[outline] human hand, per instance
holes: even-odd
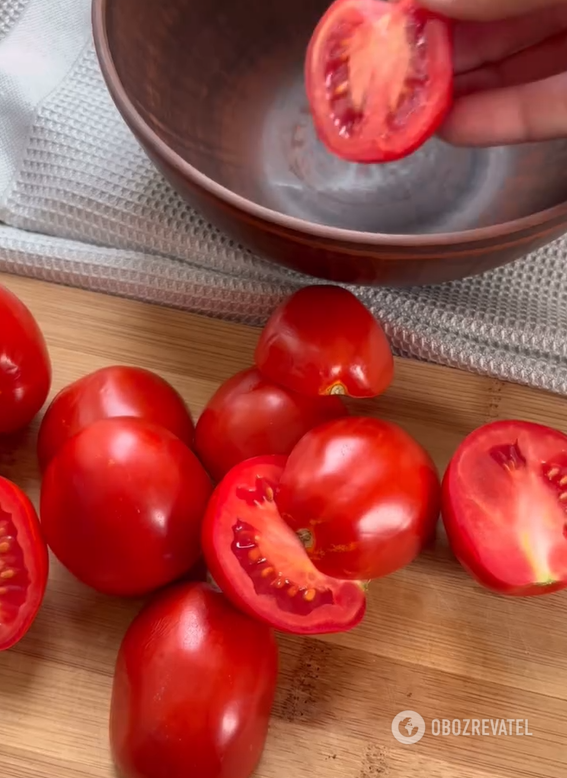
[[[454,145],[488,146],[567,137],[567,0],[419,0],[422,5],[455,20],[455,104],[439,134]]]

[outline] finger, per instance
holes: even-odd
[[[473,92],[500,89],[525,83],[543,80],[567,70],[567,31],[560,35],[550,38],[539,45],[521,52],[500,62],[482,67],[457,76],[454,83],[455,95],[461,97]]]
[[[540,12],[545,8],[565,2],[567,0],[420,0],[421,5],[451,18],[455,19],[481,21],[491,21],[511,18],[534,12]]]
[[[548,38],[567,30],[567,1],[561,4],[542,9],[539,13],[526,15],[513,19],[497,21],[489,24],[481,22],[469,22],[457,23],[454,30],[455,72],[460,73],[475,69],[482,65],[497,62],[530,47],[537,45]]]
[[[479,92],[457,99],[440,135],[450,143],[461,146],[491,146],[567,137],[567,73],[562,73],[545,80],[502,89]]]

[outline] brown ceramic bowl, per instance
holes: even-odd
[[[567,232],[567,141],[480,150],[452,148],[435,139],[407,160],[387,165],[362,166],[346,163],[327,154],[315,136],[304,91],[303,60],[308,38],[329,0],[94,0],[93,15],[96,47],[107,85],[122,115],[154,163],[186,200],[246,245],[274,261],[318,277],[336,281],[375,284],[423,284],[461,278],[511,261]]]

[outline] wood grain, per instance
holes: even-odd
[[[460,570],[441,538],[439,546],[402,572],[372,585],[365,624],[350,634],[305,640],[281,636],[281,677],[267,749],[256,778],[482,778],[565,778],[567,774],[567,595],[559,594],[535,600],[511,601],[481,590]],[[54,561],[44,607],[29,634],[18,646],[0,656],[0,776],[8,778],[110,778],[114,775],[107,748],[107,717],[114,661],[120,639],[140,603],[104,598],[79,585]],[[196,416],[219,382],[251,362],[257,331],[166,309],[11,277],[0,278],[31,307],[46,335],[54,365],[54,391],[87,372],[110,363],[137,364],[158,371],[181,391]],[[359,404],[362,411],[397,421],[429,448],[442,470],[463,435],[488,420],[514,417],[534,420],[567,430],[567,403],[561,398],[432,365],[398,360],[395,384],[381,400]],[[432,719],[496,718],[528,719],[531,737],[436,737],[430,732]],[[39,482],[34,450],[36,427],[0,446],[0,473],[23,486],[37,503]],[[391,721],[396,714],[409,708],[425,716],[427,735],[416,745],[400,745],[391,734]]]

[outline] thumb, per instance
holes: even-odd
[[[453,19],[477,21],[492,21],[540,11],[547,7],[560,5],[567,2],[567,0],[419,0],[420,5],[431,10]]]

